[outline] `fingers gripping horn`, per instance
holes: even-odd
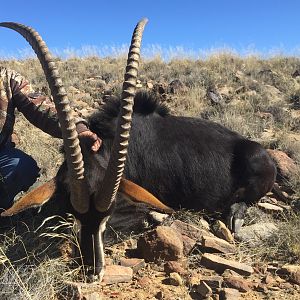
[[[102,187],[94,197],[94,203],[97,210],[101,212],[108,210],[114,200],[119,187],[120,181],[124,170],[127,152],[132,117],[134,97],[136,90],[136,85],[140,56],[141,41],[144,28],[148,20],[143,18],[137,25],[134,30],[128,55],[128,57],[122,92],[120,113],[118,117],[117,128],[109,161],[105,176],[102,182]]]
[[[21,24],[10,22],[2,22],[0,26],[9,28],[16,31],[24,37],[29,43],[38,57],[43,69],[54,100],[61,128],[70,179],[71,204],[76,211],[80,213],[88,212],[89,204],[87,200],[86,202],[87,188],[84,178],[84,169],[82,156],[75,124],[72,115],[68,98],[57,68],[48,48],[38,33],[32,28]]]

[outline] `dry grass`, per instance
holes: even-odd
[[[300,58],[277,56],[269,59],[252,56],[243,58],[230,53],[216,53],[205,60],[177,59],[166,62],[159,58],[143,61],[141,65],[140,78],[143,88],[147,88],[147,82],[158,83],[165,87],[165,94],[159,95],[175,114],[202,117],[218,122],[244,135],[260,142],[265,146],[286,151],[300,166],[300,140],[298,132],[300,128],[300,110],[300,77],[295,78],[291,76],[296,69],[300,70]],[[59,238],[66,238],[70,236],[56,232],[57,227],[44,226],[37,234],[35,225],[24,225],[28,219],[0,235],[0,299],[55,299],[57,292],[63,289],[63,282],[77,277],[79,272],[77,268],[70,269],[69,263],[54,255],[57,251]],[[65,60],[57,59],[60,71],[74,107],[79,105],[76,98],[96,108],[106,94],[120,92],[125,62],[124,58],[110,58],[88,57]],[[255,252],[248,252],[241,247],[241,259],[264,260],[272,260],[276,258],[283,262],[292,262],[299,261],[300,249],[300,218],[298,212],[285,215],[280,221],[278,234],[270,241],[257,248]],[[32,155],[38,162],[42,170],[41,181],[51,178],[56,172],[62,160],[58,150],[61,143],[41,132],[29,124],[19,113],[15,129],[20,139],[19,147]],[[7,66],[16,70],[28,77],[35,89],[49,93],[41,67],[36,59],[0,61],[0,65]],[[286,183],[293,190],[296,205],[300,196],[300,167],[298,173]],[[178,78],[183,84],[185,89],[174,94],[170,93],[168,83]],[[182,211],[178,216],[183,220],[198,224],[200,215]],[[219,104],[212,104],[206,93],[211,90],[215,91],[223,97]],[[76,239],[71,242],[76,244]]]

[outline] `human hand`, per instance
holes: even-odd
[[[80,132],[78,136],[80,140],[85,140],[85,141],[88,146],[93,151],[91,152],[96,152],[100,149],[102,142],[102,140],[94,133],[89,130],[85,130],[87,131]]]

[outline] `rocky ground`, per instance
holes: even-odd
[[[202,217],[195,223],[185,222],[176,217],[154,213],[154,218],[161,223],[135,238],[130,238],[106,248],[107,260],[107,267],[102,283],[69,283],[63,293],[64,297],[78,299],[237,299],[300,299],[300,265],[284,263],[275,260],[269,261],[263,259],[259,261],[246,254],[245,248],[260,246],[263,242],[271,239],[278,229],[274,222],[270,222],[270,218],[278,218],[282,211],[291,207],[275,199],[271,194],[263,199],[269,202],[261,202],[254,208],[257,214],[268,214],[268,223],[264,220],[254,224],[244,226],[237,236],[232,235],[223,222],[217,220],[211,226]]]

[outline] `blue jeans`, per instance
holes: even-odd
[[[33,158],[22,151],[13,147],[11,143],[9,143],[0,149],[0,210],[2,208],[6,209],[10,207],[13,203],[14,198],[19,192],[28,190],[29,187],[35,182],[39,175],[40,168],[38,167],[36,162]]]

